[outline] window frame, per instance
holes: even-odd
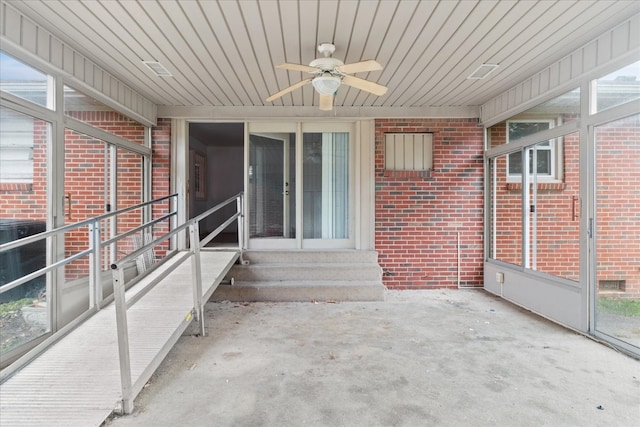
[[[29,185],[33,184],[34,150],[35,145],[34,140],[35,135],[34,124],[35,117],[24,114],[3,105],[2,108],[14,112],[21,117],[12,118],[19,125],[12,127],[8,126],[10,119],[4,116],[0,118],[0,166],[0,184],[25,184]]]
[[[537,182],[550,183],[563,183],[563,174],[562,137],[558,137],[545,140],[541,140],[533,144],[527,146],[516,152],[521,154],[523,150],[528,151],[537,145],[537,152],[541,151],[540,143],[549,142],[548,148],[544,147],[543,151],[550,151],[550,174],[538,173],[537,166],[535,171],[530,171],[537,173]],[[543,131],[548,131],[562,124],[561,118],[520,118],[510,119],[505,121],[505,131],[506,145],[520,141],[522,138],[511,141],[509,127],[511,123],[549,123],[549,128]],[[522,173],[510,173],[510,154],[507,158],[506,172],[508,183],[518,183],[522,181]],[[523,138],[530,137],[534,134],[524,136]]]

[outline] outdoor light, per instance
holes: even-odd
[[[313,79],[312,83],[314,87],[320,94],[325,95],[331,95],[335,93],[341,83],[341,79],[328,73],[323,74],[318,76]]]

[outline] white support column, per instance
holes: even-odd
[[[171,170],[171,193],[178,193],[176,210],[178,210],[176,227],[187,222],[188,216],[188,202],[189,192],[188,178],[189,174],[188,155],[188,138],[187,123],[185,120],[171,119]],[[178,250],[182,250],[187,248],[186,233],[182,232],[178,234],[176,245]]]

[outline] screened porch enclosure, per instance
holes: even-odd
[[[485,288],[557,321],[601,338],[632,354],[640,354],[640,186],[640,118],[638,111],[640,96],[640,62],[635,62],[487,128],[487,237],[486,244],[488,260],[485,266]]]

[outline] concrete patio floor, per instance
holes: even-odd
[[[640,426],[640,362],[603,345],[521,309],[482,290],[435,290],[431,291],[389,291],[385,302],[251,303],[207,303],[206,312],[207,337],[182,336],[136,401],[133,414],[107,420],[104,425],[113,426],[506,426]]]

